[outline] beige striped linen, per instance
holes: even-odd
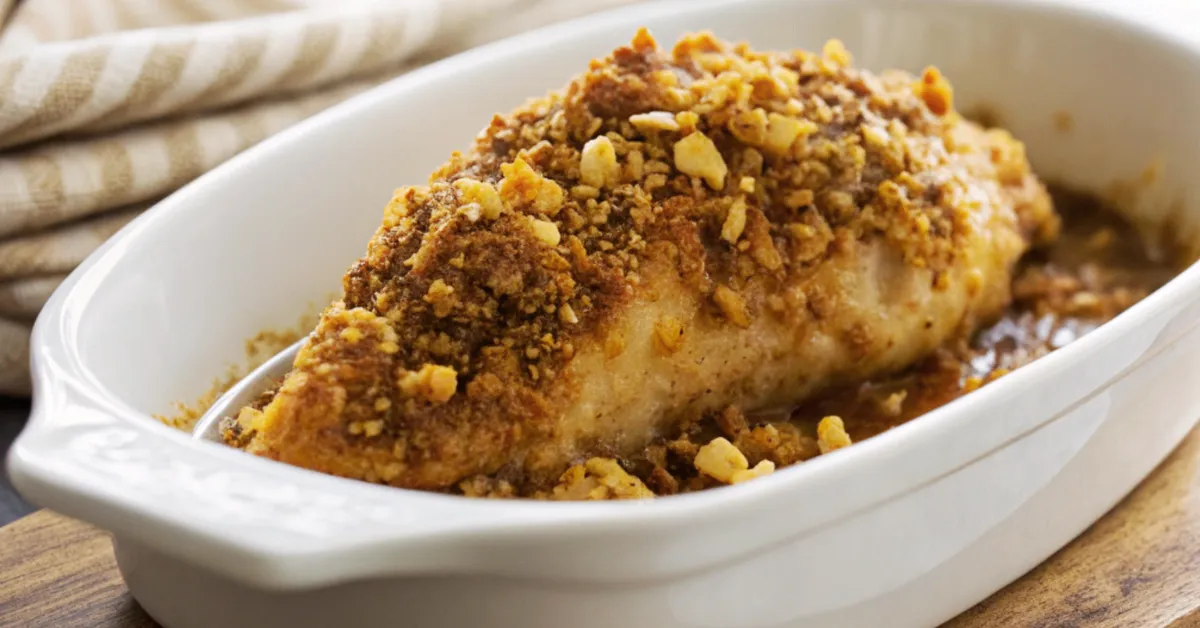
[[[93,250],[152,203],[248,147],[310,115],[434,58],[545,24],[638,0],[0,0],[0,394],[21,396],[29,394],[28,345],[31,323],[56,287]]]

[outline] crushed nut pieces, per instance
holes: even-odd
[[[703,179],[714,190],[723,190],[728,168],[721,154],[712,141],[701,132],[695,131],[674,144],[674,159],[677,168],[685,174]]]

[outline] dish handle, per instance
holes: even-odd
[[[248,584],[266,588],[299,588],[320,586],[382,570],[392,573],[423,573],[471,570],[473,560],[458,547],[467,534],[505,523],[505,516],[489,516],[490,504],[406,490],[400,500],[396,490],[337,478],[250,456],[218,444],[192,441],[188,434],[157,423],[118,402],[89,395],[87,384],[65,377],[42,378],[28,424],[14,442],[7,459],[8,472],[19,493],[33,503],[82,520]]]

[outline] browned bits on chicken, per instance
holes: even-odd
[[[747,249],[752,259],[756,261],[762,268],[768,271],[777,271],[783,267],[784,262],[775,244],[771,234],[771,225],[762,213],[756,209],[750,213],[750,219],[746,231]]]
[[[733,406],[729,406],[716,415],[716,422],[720,430],[727,438],[736,439],[749,428],[745,415],[737,408]]]
[[[732,405],[749,410],[798,402],[824,387],[902,368],[1006,305],[1011,266],[1033,241],[1054,237],[1056,217],[1017,140],[953,116],[950,85],[932,69],[921,79],[896,71],[873,74],[854,68],[843,45],[832,41],[821,52],[760,52],[701,33],[683,38],[667,51],[641,30],[631,44],[592,64],[566,87],[493,119],[468,151],[455,154],[422,185],[397,191],[364,255],[344,277],[344,300],[329,309],[274,398],[260,412],[240,414],[228,442],[285,462],[372,482],[483,495],[606,497],[640,493],[612,464],[579,460],[629,456],[694,419]],[[817,442],[782,425],[756,425],[729,436],[730,445],[750,459],[721,477],[731,483],[816,454]],[[679,439],[667,448],[676,466],[698,455]],[[673,486],[660,474],[655,486],[672,493],[706,481],[697,474]],[[1080,308],[1091,307],[1085,295],[1070,298]]]
[[[791,254],[794,261],[801,264],[823,258],[827,253],[830,245],[833,241],[834,235],[829,225],[818,212],[805,212],[803,218],[804,222],[789,223],[785,225],[786,232],[792,240]]]
[[[657,495],[673,495],[678,493],[680,489],[679,480],[662,466],[657,466],[653,468],[647,481],[648,488]]]
[[[762,460],[769,460],[779,467],[791,465],[816,456],[820,453],[816,439],[800,432],[794,424],[790,423],[758,425],[749,430],[742,432],[734,439],[734,443],[753,465]]]

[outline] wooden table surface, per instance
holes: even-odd
[[[1116,508],[1061,551],[1033,571],[942,627],[965,628],[998,626],[1043,627],[1062,626],[1180,628],[1200,627],[1200,431],[1197,427],[1173,455]],[[151,628],[157,626],[132,600],[116,568],[108,536],[94,527],[42,510],[0,529],[0,625],[27,628]]]

